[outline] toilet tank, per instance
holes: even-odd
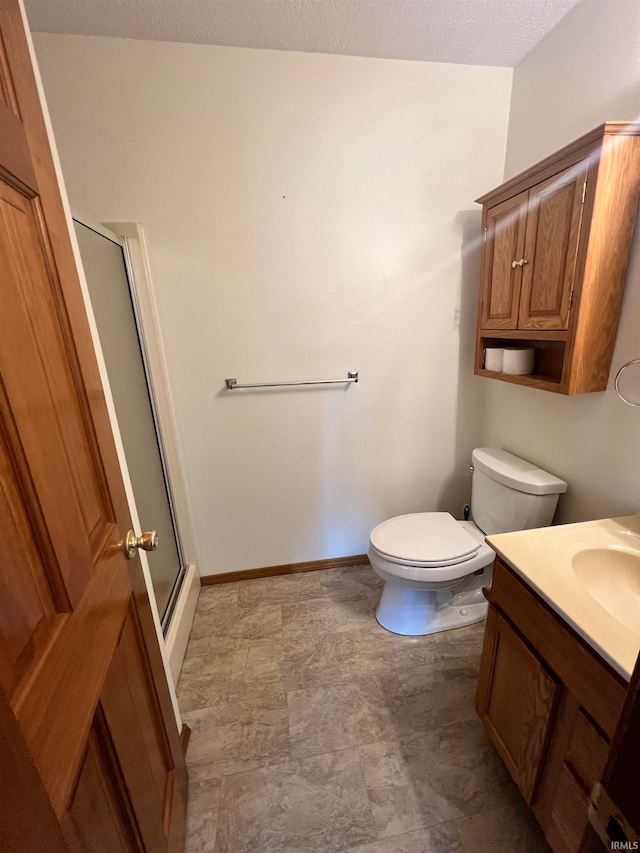
[[[477,448],[472,453],[473,467],[471,511],[474,522],[487,535],[547,526],[551,524],[560,494],[566,491],[567,483],[523,460],[499,448]]]

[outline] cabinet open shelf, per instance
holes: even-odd
[[[558,393],[562,393],[560,382],[549,378],[543,375],[534,373],[526,375],[507,374],[502,372],[492,371],[483,368],[475,372],[476,374],[482,376],[528,387],[533,387],[542,390],[553,391]]]
[[[531,331],[481,330],[478,337],[478,346],[476,356],[475,374],[482,376],[538,389],[563,393],[562,380],[567,336],[567,332],[540,332],[534,338]],[[484,366],[484,349],[510,347],[535,348],[533,372],[526,375],[510,374],[488,370]]]
[[[527,342],[531,341],[535,342],[542,341],[565,341],[569,338],[567,330],[555,331],[518,329],[520,330],[494,329],[481,329],[480,332],[481,337],[507,339],[511,341],[519,340]]]

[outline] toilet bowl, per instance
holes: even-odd
[[[372,531],[368,556],[373,569],[385,583],[376,615],[378,622],[389,631],[405,635],[421,635],[463,626],[482,620],[486,614],[487,604],[481,589],[490,584],[495,553],[484,541],[484,533],[471,521],[456,521],[448,512],[406,514],[384,522]],[[387,545],[392,540],[396,540],[393,546]]]
[[[419,636],[471,624],[485,619],[488,605],[481,590],[490,585],[495,552],[485,543],[485,534],[547,526],[552,520],[560,493],[566,491],[567,483],[500,448],[481,448],[473,451],[472,510],[474,521],[459,521],[447,512],[428,512],[405,514],[384,521],[371,531],[368,554],[372,568],[385,583],[376,614],[377,620],[382,627],[396,634]]]

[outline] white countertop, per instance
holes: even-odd
[[[634,668],[640,647],[640,514],[630,516],[487,536],[487,543],[530,586],[597,652],[622,676],[628,681]]]

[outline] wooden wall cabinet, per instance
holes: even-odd
[[[490,602],[476,699],[476,709],[490,738],[543,829],[554,853],[578,853],[586,826],[589,796],[594,784],[600,780],[626,695],[627,684],[502,561],[497,558],[492,587],[486,594]]]
[[[640,190],[640,122],[611,122],[600,127],[477,200],[483,205],[481,277],[475,369],[478,375],[565,394],[575,394],[606,390],[624,288]],[[535,347],[534,374],[522,376],[487,371],[483,366],[484,349],[493,346]]]

